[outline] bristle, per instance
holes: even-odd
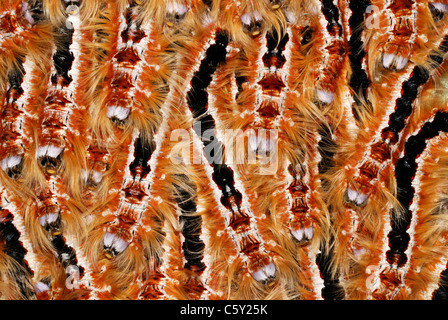
[[[0,299],[105,300],[109,299],[150,300],[353,299],[443,299],[448,297],[446,238],[447,101],[448,1],[386,0],[112,0],[0,0]]]

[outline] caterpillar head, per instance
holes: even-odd
[[[62,162],[62,157],[64,149],[62,146],[53,144],[54,143],[49,143],[38,147],[36,157],[40,166],[45,173],[50,174],[54,174],[58,171],[61,166]]]
[[[47,205],[49,206],[42,207],[39,211],[39,217],[38,219],[40,224],[45,230],[48,233],[53,237],[62,234],[62,224],[60,214],[60,208],[56,205]]]

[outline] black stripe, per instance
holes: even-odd
[[[447,130],[448,118],[446,114],[438,112],[435,116],[432,122],[425,123],[417,135],[410,137],[405,145],[405,155],[397,162],[395,175],[397,181],[398,193],[397,197],[404,209],[403,215],[399,221],[395,218],[396,214],[394,211],[392,222],[392,229],[388,234],[390,250],[386,254],[389,263],[393,263],[401,266],[405,264],[408,258],[404,253],[408,246],[410,237],[407,232],[411,219],[411,214],[409,208],[414,196],[414,191],[412,184],[417,167],[416,160],[426,147],[426,141],[438,135],[439,132]],[[395,137],[393,144],[398,138],[398,136],[404,127],[406,119],[410,116],[413,110],[413,103],[419,93],[419,88],[428,81],[430,74],[422,68],[418,66],[415,67],[409,80],[404,82],[402,86],[402,93],[401,97],[397,99],[395,110],[389,117],[389,126],[382,130],[383,137],[388,136],[388,133],[392,133]],[[439,54],[434,53],[430,57],[430,63],[434,69],[442,63],[443,57]],[[440,52],[446,52],[448,48],[448,37],[445,37],[440,47]]]
[[[194,75],[191,81],[191,90],[188,92],[187,97],[190,109],[192,111],[195,118],[202,116],[207,112],[207,102],[208,94],[205,89],[211,84],[212,76],[218,66],[225,62],[227,52],[226,49],[229,39],[226,33],[222,32],[218,32],[216,35],[216,40],[214,44],[209,47],[206,51],[204,60],[202,60],[198,71]]]
[[[278,30],[273,29],[272,31],[267,33],[266,35],[267,45],[268,50],[266,54],[271,53],[275,53],[275,52],[279,55],[281,55],[284,50],[287,43],[289,39],[289,36],[285,31],[282,35],[281,40],[277,31]]]
[[[334,167],[334,156],[338,147],[336,142],[333,138],[331,128],[324,125],[319,128],[318,132],[321,138],[318,144],[318,150],[322,160],[318,163],[319,173],[324,174],[329,170]]]
[[[65,81],[64,85],[68,86],[72,80],[68,73],[72,66],[74,60],[74,56],[70,49],[70,44],[71,46],[74,31],[73,27],[69,28],[65,23],[57,28],[55,37],[56,45],[56,51],[53,56],[54,66],[56,70],[56,74],[53,75],[51,79],[53,85],[57,85],[57,78],[62,76]]]
[[[155,143],[152,141],[145,141],[139,136],[134,143],[134,160],[129,166],[131,174],[135,177],[137,174],[137,167],[142,171],[141,178],[144,178],[151,170],[151,169],[148,163],[155,148]]]
[[[42,1],[32,1],[31,7],[27,8],[30,13],[35,23],[35,24],[40,22],[46,20],[45,14],[44,14],[42,6]]]
[[[352,13],[351,17],[349,19],[349,23],[351,31],[351,36],[349,42],[349,57],[352,73],[348,83],[354,94],[355,105],[353,110],[355,118],[358,119],[358,108],[362,105],[362,101],[367,101],[367,88],[370,86],[371,82],[362,66],[362,61],[366,54],[363,48],[363,43],[361,39],[361,36],[364,29],[364,15],[367,8],[372,3],[368,0],[351,0],[349,6]]]
[[[184,268],[189,269],[195,269],[195,271],[203,271],[206,267],[202,260],[205,246],[201,238],[200,240],[202,219],[200,215],[195,215],[197,209],[195,199],[190,193],[176,185],[178,193],[176,197],[176,200],[182,213],[179,219],[182,225],[182,233],[185,239],[182,246],[186,261]],[[183,176],[183,180],[187,179]]]
[[[429,78],[429,73],[420,67],[415,67],[409,80],[405,81],[402,86],[402,96],[396,100],[396,104],[395,111],[390,115],[389,120],[389,125],[383,130],[383,134],[389,131],[394,133],[397,138],[398,135],[405,126],[405,122],[412,112],[413,108],[413,102],[416,98],[418,94],[419,87],[426,83]]]
[[[212,9],[213,5],[213,1],[211,0],[202,0],[203,3],[208,6],[209,9]]]
[[[23,297],[30,298],[34,297],[34,293],[31,288],[32,288],[30,278],[33,272],[30,270],[25,258],[27,251],[22,245],[20,241],[20,233],[13,224],[12,220],[13,218],[12,214],[8,214],[5,221],[0,224],[0,238],[4,245],[3,249],[5,253],[16,261],[22,268],[16,269],[16,273],[14,275],[15,279]],[[0,210],[4,210],[1,207]]]
[[[409,243],[410,237],[407,232],[411,219],[411,213],[409,209],[413,199],[415,190],[412,186],[412,182],[415,176],[417,168],[416,160],[426,147],[426,141],[437,136],[442,132],[448,132],[448,113],[441,112],[437,112],[433,120],[424,124],[421,129],[416,135],[409,138],[405,145],[405,152],[403,157],[397,162],[395,174],[396,176],[398,193],[397,197],[404,210],[403,215],[398,219],[392,219],[391,224],[392,228],[388,235],[390,248],[386,255],[389,263],[396,263],[399,267],[405,264],[407,260],[405,253]],[[397,216],[394,213],[393,217]]]
[[[206,155],[213,168],[213,179],[222,191],[225,192],[229,190],[235,191],[233,176],[233,172],[226,164],[221,164],[222,154],[224,149],[222,144],[215,135],[215,122],[212,116],[208,112],[208,94],[206,90],[212,81],[212,77],[217,68],[225,62],[227,52],[226,48],[229,42],[229,38],[227,34],[223,32],[217,32],[215,43],[208,48],[205,53],[205,57],[201,62],[199,69],[194,75],[191,81],[191,89],[187,95],[188,103],[189,107],[192,112],[195,119],[194,128],[196,132],[201,138],[204,148],[221,154],[211,154],[211,157],[206,151]]]
[[[306,26],[301,32],[301,46],[304,46],[311,42],[313,35],[313,30],[309,27],[311,26]]]
[[[17,90],[20,94],[24,92],[21,86],[23,81],[23,79],[25,72],[23,65],[25,58],[24,56],[17,56],[15,57],[16,61],[15,66],[16,64],[17,68],[13,68],[9,73],[8,76],[9,86],[9,90],[13,89]]]
[[[59,262],[60,262],[66,271],[69,266],[74,266],[78,267],[81,276],[84,272],[84,268],[77,265],[77,261],[76,254],[73,248],[67,245],[63,236],[62,235],[58,235],[50,239],[53,246],[56,251]]]
[[[419,93],[419,88],[427,82],[430,76],[429,72],[418,66],[414,68],[414,69],[409,80],[405,81],[402,86],[402,96],[396,100],[396,106],[394,112],[390,115],[388,127],[384,128],[382,132],[384,137],[388,132],[392,132],[396,138],[404,127],[406,119],[410,116],[413,110],[413,103]],[[429,61],[432,68],[437,68],[443,61],[443,55],[434,53],[429,56]],[[444,39],[439,48],[440,52],[446,52],[448,49],[448,36],[444,38]]]
[[[324,286],[321,291],[322,298],[326,300],[343,300],[345,295],[343,287],[340,284],[338,279],[339,277],[337,274],[333,276],[331,265],[331,261],[333,254],[332,249],[321,248],[321,252],[316,255],[316,262],[320,271],[321,277],[324,282]]]
[[[448,269],[445,269],[441,274],[441,279],[440,277],[439,284],[440,284],[439,288],[434,291],[432,297],[433,300],[448,300]]]
[[[340,24],[339,23],[339,8],[334,4],[332,0],[321,0],[322,6],[322,11],[328,23],[327,28],[328,32],[333,36],[342,36],[342,28]],[[339,34],[334,34],[335,32],[336,30]]]
[[[274,57],[278,60],[276,63],[278,68],[282,67],[286,61],[286,59],[283,53],[286,45],[289,40],[289,35],[285,32],[282,33],[281,38],[277,31],[274,29],[266,34],[267,46],[268,51],[263,55],[262,59],[266,67],[271,67],[270,59]]]

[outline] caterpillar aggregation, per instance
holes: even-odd
[[[383,0],[59,0],[0,1],[0,299],[77,300],[259,300],[426,300],[447,298],[448,228],[447,210],[448,128],[447,92],[448,10],[447,1]]]

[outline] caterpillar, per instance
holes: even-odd
[[[0,291],[1,299],[76,300],[231,300],[235,299],[372,300],[447,299],[446,212],[446,54],[447,48],[446,1],[382,0],[235,0],[63,0],[5,0],[0,3]]]
[[[392,67],[391,54],[386,52],[382,56],[382,65],[383,71],[378,70],[379,61],[375,53],[370,59],[370,51],[366,51],[365,56],[361,60],[361,66],[365,71],[353,76],[364,78],[367,76],[366,89],[362,95],[354,99],[355,105],[365,100],[366,110],[371,110],[374,115],[376,106],[382,106],[378,110],[378,114],[372,117],[373,123],[366,117],[360,117],[359,108],[355,109],[355,119],[358,119],[358,139],[374,133],[376,125],[382,126],[381,137],[375,136],[367,139],[371,142],[362,144],[369,146],[366,151],[353,153],[354,158],[359,156],[354,170],[348,169],[352,166],[348,160],[344,165],[349,177],[348,187],[342,196],[347,207],[346,216],[339,219],[346,219],[347,226],[353,225],[353,231],[342,230],[337,232],[339,240],[344,248],[351,242],[355,264],[351,267],[347,264],[347,268],[353,268],[352,274],[347,277],[347,289],[353,285],[353,298],[369,297],[369,289],[364,290],[359,287],[367,282],[370,287],[372,270],[377,270],[377,264],[384,264],[383,260],[378,261],[377,257],[383,255],[387,249],[387,243],[384,239],[388,232],[387,223],[390,218],[390,209],[395,208],[395,213],[399,213],[400,207],[395,197],[397,187],[388,161],[392,158],[392,163],[396,163],[396,152],[395,145],[398,141],[400,132],[405,125],[406,119],[405,105],[413,102],[411,96],[414,89],[409,86],[405,87],[413,81],[423,69],[418,69],[409,74],[410,65],[406,58],[393,58],[396,64]],[[387,12],[387,17],[395,17],[400,21],[407,19],[404,15],[410,12],[429,15],[429,7],[422,4],[414,4],[410,2],[405,4],[390,4],[390,6],[375,4],[379,15]],[[416,49],[418,42],[408,45],[407,37],[412,37],[413,24],[402,24],[401,28],[408,28],[406,32],[397,30],[387,35],[389,40],[383,40],[384,45],[404,50],[402,56],[406,55],[408,51]],[[396,91],[398,97],[393,111],[386,115],[390,118],[382,123],[376,121],[381,118],[381,114],[387,110],[384,106],[396,99],[392,96],[394,90],[381,91],[381,85],[393,88],[386,83],[392,79],[397,83],[403,83],[403,88]],[[375,47],[381,36],[369,38],[372,32],[381,34],[381,29],[367,27],[364,34],[367,48]],[[443,31],[432,41],[425,41],[425,45],[420,50],[428,57],[435,48],[442,40]],[[419,64],[423,67],[431,63],[417,60],[413,63]],[[381,254],[368,253],[370,250],[384,250]],[[385,230],[375,230],[376,226],[385,225]],[[360,58],[352,56],[352,65]],[[383,242],[382,247],[378,242],[381,237]],[[348,261],[346,257],[335,257]],[[399,28],[397,22],[392,28]],[[421,29],[426,25],[416,25]],[[410,81],[404,80],[410,75]],[[356,87],[363,92],[363,87]],[[337,221],[338,226],[344,225]],[[375,205],[375,210],[369,207]],[[381,27],[381,18],[378,23]],[[370,196],[376,199],[371,201]],[[412,56],[418,58],[418,54]],[[380,211],[385,213],[376,214]],[[404,95],[409,94],[409,98]],[[364,128],[369,128],[367,132]],[[366,270],[364,274],[361,270]],[[389,25],[388,21],[385,26]]]

